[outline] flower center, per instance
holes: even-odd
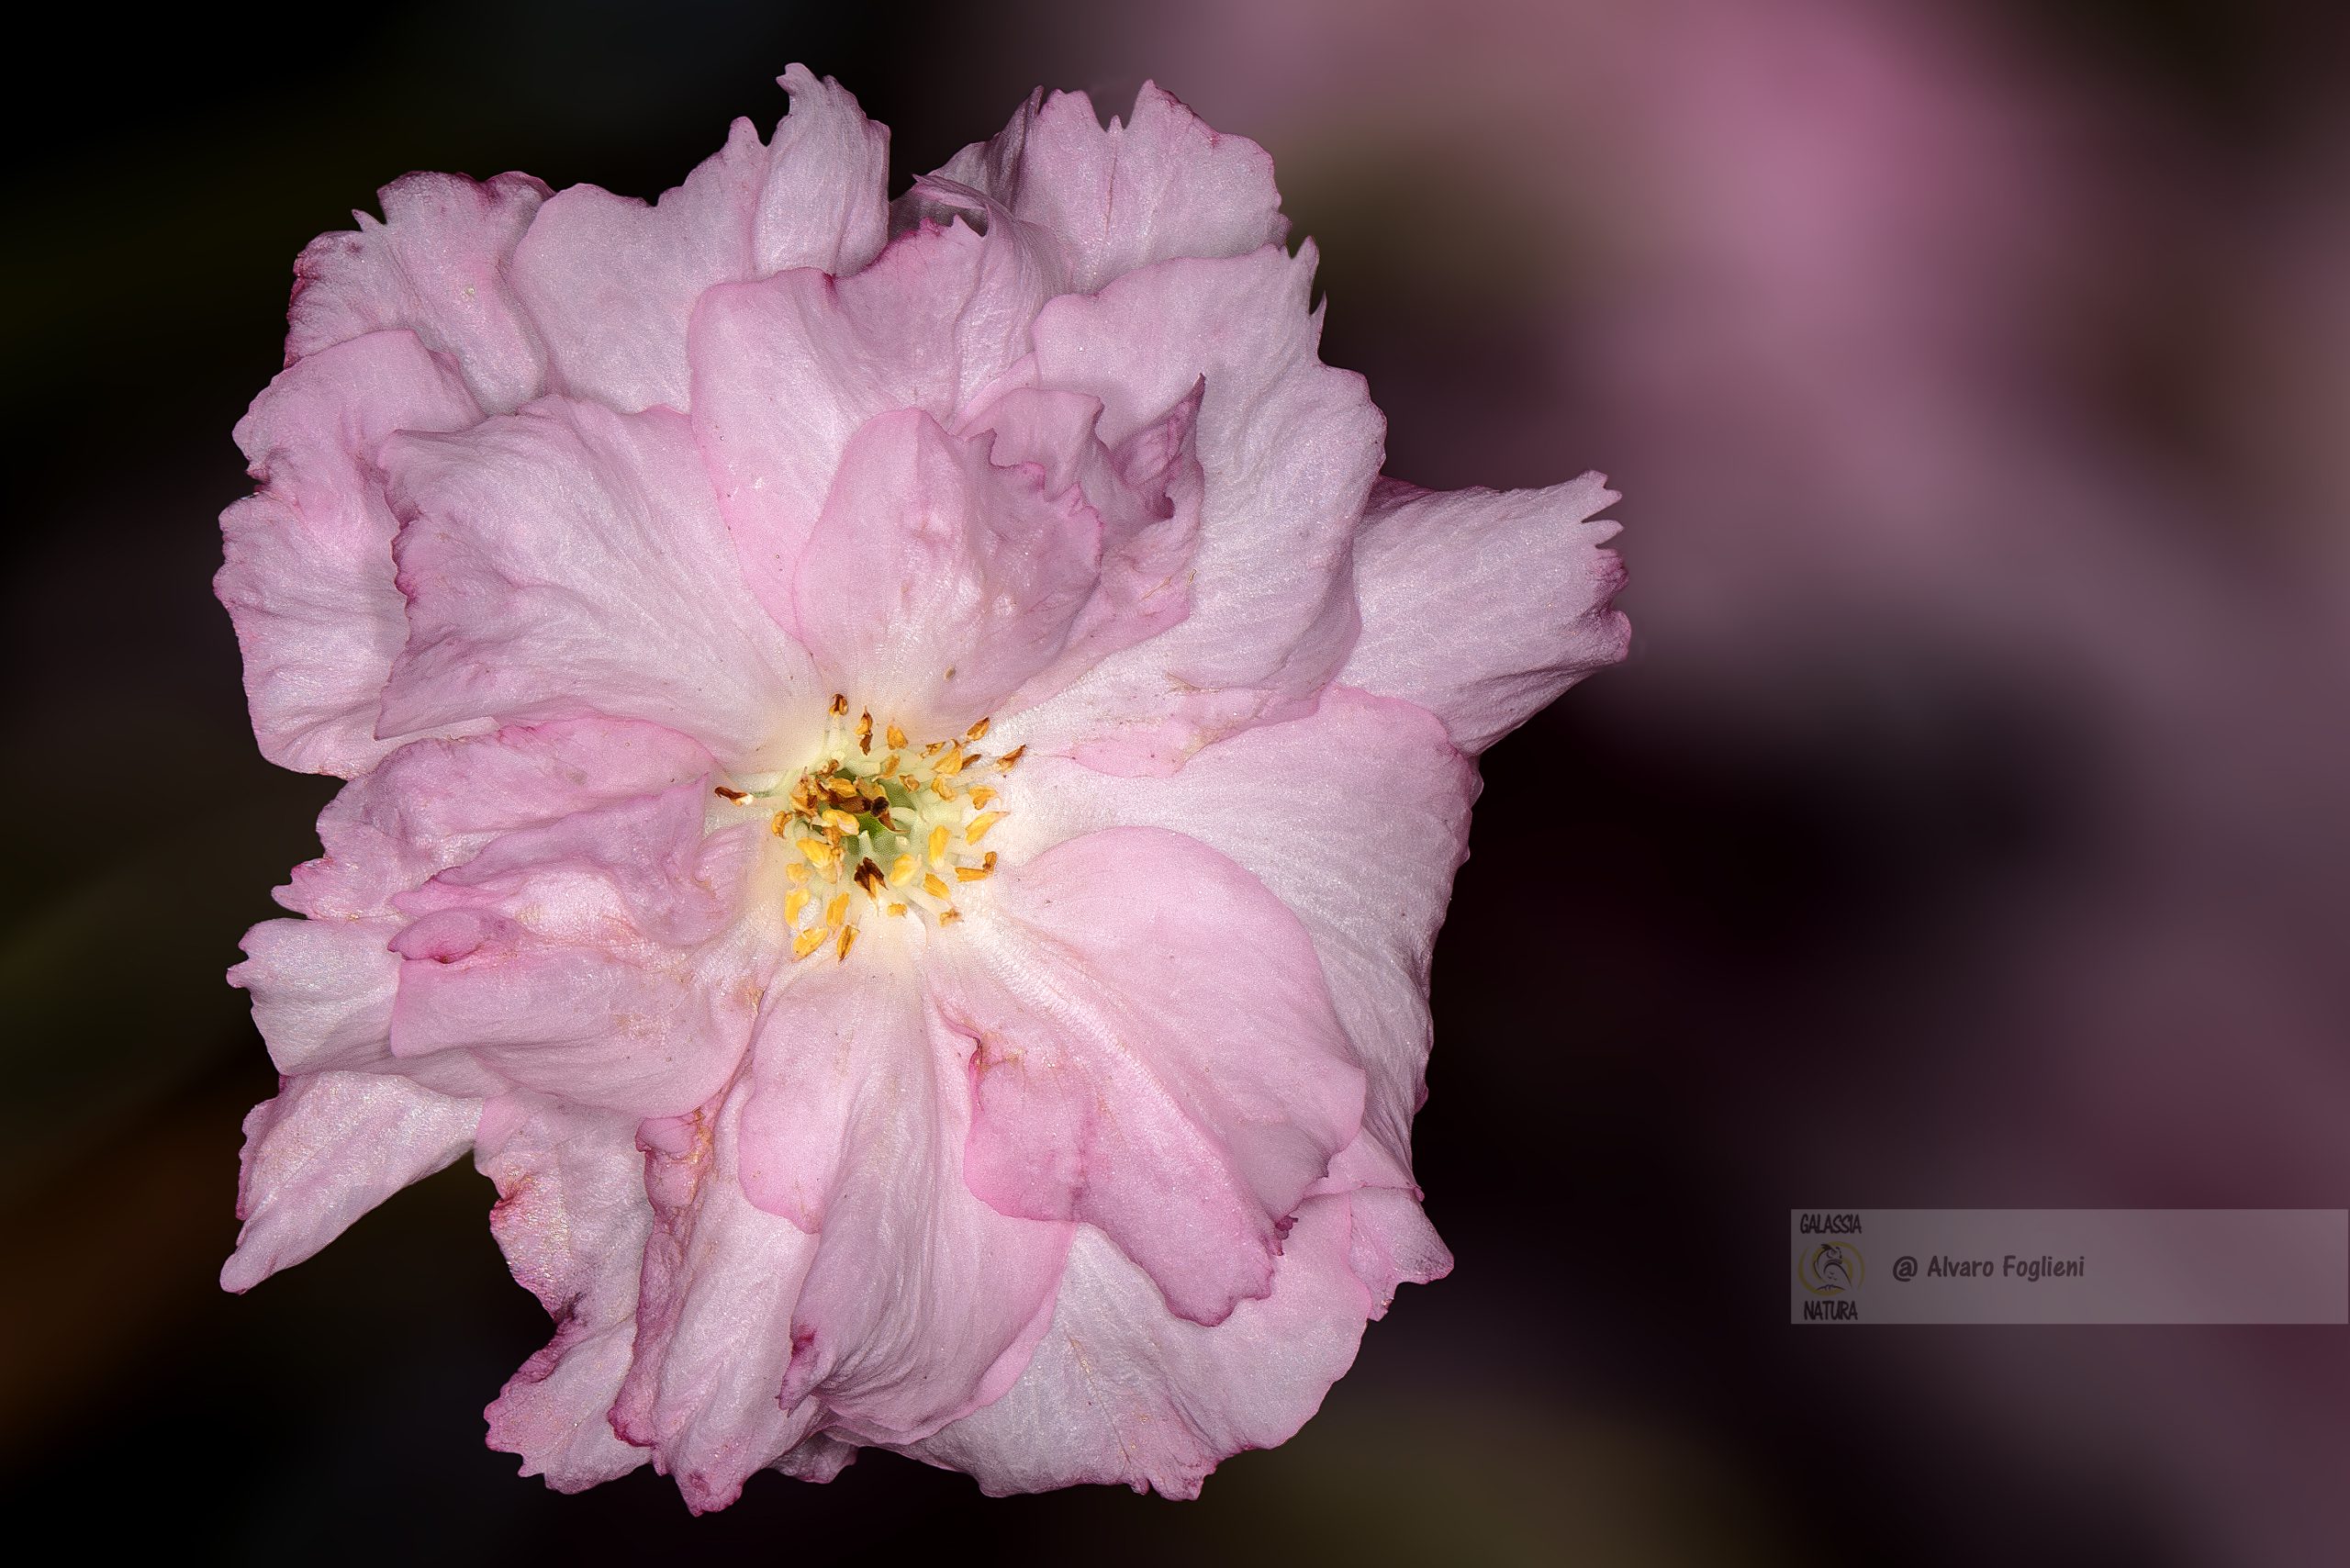
[[[998,855],[980,844],[1004,814],[993,779],[1013,769],[1025,747],[990,758],[974,749],[990,725],[983,717],[957,738],[914,745],[893,720],[878,734],[869,710],[850,720],[848,699],[836,693],[829,707],[826,733],[817,758],[789,781],[761,790],[716,790],[738,806],[770,810],[772,833],[790,849],[784,915],[795,959],[804,959],[828,943],[844,961],[857,939],[857,914],[888,918],[920,917],[941,928],[960,919],[953,897],[959,885],[984,879],[994,871]]]

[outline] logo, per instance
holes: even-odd
[[[1858,1249],[1848,1242],[1826,1242],[1812,1247],[1799,1255],[1797,1262],[1797,1278],[1807,1291],[1818,1297],[1836,1297],[1856,1289],[1865,1277],[1865,1263]]]

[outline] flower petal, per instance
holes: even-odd
[[[415,920],[392,943],[404,963],[389,1035],[394,1055],[423,1061],[458,1051],[512,1085],[643,1117],[683,1114],[729,1080],[746,1047],[759,990],[757,961],[744,933],[726,929],[733,905],[723,864],[743,847],[726,834],[702,839],[704,786],[697,782],[655,796],[586,812],[497,839],[480,856],[395,902]]]
[[[440,1095],[397,1077],[327,1071],[285,1079],[277,1097],[258,1106],[246,1119],[238,1210],[242,1224],[236,1249],[220,1274],[223,1288],[242,1294],[274,1273],[313,1256],[362,1215],[397,1192],[454,1161],[470,1146],[480,1114],[480,1102]]]
[[[796,577],[796,623],[826,683],[923,734],[952,734],[995,709],[1059,655],[1097,580],[1102,521],[1074,485],[1054,493],[1040,465],[993,466],[987,440],[957,441],[923,411],[909,409],[876,418],[853,438]]]
[[[509,257],[549,191],[540,180],[510,172],[483,183],[447,174],[420,173],[406,175],[379,191],[384,221],[355,212],[359,230],[324,234],[308,245],[296,263],[297,284],[289,308],[288,363],[371,332],[407,329],[428,348],[452,356],[480,407],[495,413],[512,409],[538,394],[543,385],[543,350],[508,279]]]
[[[1055,237],[1068,255],[1071,292],[1092,294],[1123,274],[1173,257],[1237,257],[1286,238],[1270,155],[1248,139],[1214,131],[1174,96],[1146,82],[1126,122],[1103,127],[1089,96],[1081,93],[1034,96],[993,140],[967,147],[938,173],[940,177],[973,188]]]
[[[783,1405],[813,1396],[847,1429],[878,1440],[913,1441],[1002,1394],[1019,1374],[1046,1324],[1072,1226],[1002,1215],[976,1199],[962,1181],[961,1156],[971,1116],[963,1038],[946,1029],[926,1006],[914,977],[838,967],[797,976],[771,1002],[755,1046],[754,1091],[741,1114],[743,1184],[755,1203],[820,1236],[821,1245],[796,1306]]]
[[[1178,1316],[1210,1324],[1269,1288],[1286,1216],[1360,1128],[1364,1084],[1305,934],[1290,913],[1232,860],[1177,834],[1127,826],[1059,845],[993,882],[994,899],[939,956],[938,1003],[950,1023],[977,1042],[969,1066],[977,1105],[964,1167],[973,1193],[1004,1214],[1093,1223],[1149,1272]]]
[[[1089,1483],[1121,1483],[1181,1499],[1198,1495],[1202,1480],[1220,1460],[1240,1450],[1274,1447],[1294,1434],[1352,1361],[1372,1300],[1349,1267],[1348,1198],[1312,1198],[1299,1210],[1265,1298],[1242,1301],[1222,1323],[1207,1327],[1169,1312],[1149,1276],[1099,1231],[1082,1227],[1072,1249],[1052,1325],[1026,1372],[1005,1395],[905,1450],[930,1462],[966,1471],[991,1495]]]
[[[673,1476],[696,1513],[726,1507],[752,1473],[782,1459],[811,1434],[820,1408],[811,1400],[787,1411],[778,1398],[793,1350],[790,1327],[794,1307],[819,1241],[787,1220],[758,1208],[744,1194],[738,1121],[746,1089],[739,1086],[718,1109],[646,1125],[639,1133],[655,1221],[644,1255],[634,1359],[613,1412],[613,1428],[628,1441],[653,1448],[657,1468]]]
[[[480,412],[447,363],[431,354],[410,332],[374,333],[298,361],[276,376],[235,431],[260,491],[230,507],[222,518],[226,558],[214,584],[236,627],[255,734],[264,756],[286,767],[355,777],[400,742],[375,736],[377,702],[407,630],[403,600],[394,584],[391,544],[397,526],[376,468],[380,443],[397,430],[446,431],[475,423]]]
[[[414,890],[435,874],[470,860],[497,834],[551,823],[576,812],[661,791],[711,773],[715,762],[699,744],[658,725],[591,718],[520,726],[453,741],[422,741],[403,747],[339,792],[319,819],[324,855],[297,868],[279,899],[289,907],[316,916],[347,918],[386,914],[396,895]]]
[[[778,622],[791,627],[794,572],[851,437],[869,419],[890,410],[920,408],[945,425],[1027,351],[1030,321],[1061,284],[1038,252],[1010,228],[981,236],[962,224],[924,224],[893,240],[870,266],[848,279],[803,269],[708,291],[695,312],[689,337],[694,425],[748,582]]]
[[[608,1417],[632,1361],[639,1271],[652,1220],[632,1118],[527,1097],[502,1097],[486,1105],[476,1140],[476,1166],[498,1187],[490,1224],[516,1280],[534,1294],[557,1324],[554,1338],[519,1371],[487,1411],[489,1447],[520,1456],[522,1475],[543,1475],[558,1491],[576,1492],[627,1473],[651,1457],[614,1434]]]
[[[999,829],[1006,857],[1023,860],[1054,842],[1120,824],[1153,823],[1179,831],[1241,865],[1304,924],[1369,1080],[1362,1144],[1339,1158],[1341,1183],[1409,1186],[1409,1128],[1421,1101],[1431,1030],[1427,999],[1433,945],[1467,847],[1470,810],[1479,788],[1474,769],[1428,712],[1411,704],[1337,688],[1308,717],[1248,730],[1206,747],[1169,778],[1121,778],[1102,774],[1070,759],[1044,756],[1024,763],[1022,783],[1051,810],[1015,814]],[[1281,787],[1285,781],[1326,777],[1337,786],[1334,798]]]
[[[781,733],[779,712],[795,700],[811,726],[821,708],[802,651],[766,616],[744,588],[684,417],[664,409],[621,416],[597,405],[552,398],[457,435],[399,438],[386,446],[393,503],[403,522],[395,548],[411,633],[385,693],[382,726],[398,731],[485,716],[503,721],[599,714],[665,723],[703,743],[729,767],[782,767],[798,737]]]
[[[994,463],[1035,464],[1043,469],[1047,495],[1075,485],[1102,521],[1099,576],[1058,657],[1002,707],[1014,712],[1060,691],[1108,655],[1181,622],[1191,608],[1187,568],[1197,545],[1203,479],[1194,443],[1203,384],[1196,384],[1190,395],[1112,448],[1096,437],[1100,402],[1086,395],[1017,386],[966,417],[960,429],[990,436]]]
[[[1346,684],[1417,703],[1438,715],[1458,745],[1473,756],[1521,723],[1583,676],[1623,658],[1628,647],[1628,622],[1608,603],[1625,579],[1619,557],[1600,547],[1618,528],[1595,515],[1619,498],[1596,473],[1548,489],[1502,492],[1481,489],[1438,493],[1384,481],[1377,487],[1356,545],[1356,588],[1363,626],[1338,679]]]
[[[1084,391],[1102,402],[1102,439],[1114,445],[1175,407],[1204,378],[1195,443],[1204,482],[1198,547],[1190,563],[1190,615],[1178,625],[1105,659],[1091,675],[1012,722],[1007,737],[1046,750],[1072,750],[1119,772],[1169,772],[1197,747],[1237,728],[1304,711],[1343,661],[1356,629],[1348,561],[1351,535],[1381,459],[1384,424],[1357,375],[1324,366],[1316,356],[1320,315],[1306,308],[1315,255],[1309,244],[1294,260],[1274,246],[1237,260],[1165,262],[1118,279],[1097,296],[1056,298],[1035,320],[1033,375],[1039,385]]]
[[[625,413],[662,403],[681,410],[688,406],[687,327],[696,299],[711,286],[805,266],[841,275],[856,272],[879,251],[886,236],[887,131],[866,119],[853,96],[829,77],[820,84],[804,66],[794,65],[781,80],[793,101],[770,146],[747,120],[736,120],[725,147],[653,206],[590,185],[572,186],[545,202],[514,252],[512,283],[546,339],[551,389],[599,400]]]

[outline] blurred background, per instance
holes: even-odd
[[[2350,1332],[2338,1328],[1917,1328],[1805,1334],[1782,1316],[1790,1206],[2344,1206],[2350,1186],[2350,36],[2286,0],[1237,0],[1191,6],[501,4],[190,7],[129,24],[93,6],[19,62],[1,269],[9,440],[0,982],[12,1133],[0,1155],[12,1286],[0,1294],[0,1448],[19,1526],[139,1519],[195,1560],[460,1562],[854,1551],[1155,1562],[2336,1564],[2350,1543]],[[1489,754],[1479,829],[1436,967],[1438,1038],[1418,1166],[1458,1272],[1403,1294],[1315,1422],[1284,1449],[1230,1461],[1194,1505],[1097,1491],[989,1503],[964,1478],[876,1455],[823,1488],[761,1475],[732,1511],[696,1521],[652,1473],[563,1499],[481,1447],[479,1408],[548,1332],[482,1224],[490,1189],[463,1165],[399,1197],[318,1259],[237,1300],[212,1283],[230,1243],[240,1116],[274,1081],[225,968],[330,792],[253,752],[227,619],[209,596],[218,510],[246,489],[229,427],[277,366],[293,255],[408,168],[528,172],[649,196],[681,179],[740,113],[771,125],[792,60],[840,77],[893,132],[894,187],[1000,127],[1033,84],[1085,88],[1117,113],[1147,75],[1274,152],[1295,229],[1323,247],[1329,361],[1363,371],[1391,420],[1390,472],[1429,487],[1540,485],[1599,466],[1622,488],[1634,654]]]

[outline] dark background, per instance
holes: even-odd
[[[1117,8],[1029,2],[980,7],[456,4],[84,15],[15,61],[4,278],[8,502],[0,980],[12,1132],[0,1151],[8,1253],[0,1433],[17,1533],[163,1531],[176,1557],[277,1562],[919,1552],[1136,1561],[2324,1564],[2350,1541],[2350,1331],[2322,1328],[1922,1328],[1805,1334],[1782,1317],[1789,1206],[2341,1206],[2350,1203],[2349,828],[2350,112],[2342,31],[2277,3],[1863,4],[1863,0],[1602,0],[1550,6],[1363,0]],[[1234,1459],[1189,1506],[1099,1490],[990,1503],[963,1477],[872,1454],[822,1489],[763,1474],[731,1512],[695,1521],[653,1473],[563,1499],[481,1447],[478,1409],[548,1331],[482,1224],[490,1190],[463,1165],[399,1197],[318,1259],[237,1300],[212,1284],[230,1241],[239,1118],[274,1080],[225,969],[330,791],[252,751],[227,619],[209,597],[218,511],[245,488],[229,429],[277,365],[291,257],[406,169],[508,170],[652,196],[717,148],[733,116],[773,123],[791,61],[839,76],[893,132],[894,187],[999,127],[1032,84],[1085,87],[1117,113],[1147,73],[1275,154],[1296,229],[1323,246],[1329,361],[1364,371],[1392,421],[1390,471],[1430,486],[1545,484],[1598,465],[1621,487],[1635,653],[1497,748],[1436,974],[1438,1035],[1418,1166],[1458,1272],[1403,1294],[1315,1423],[1283,1450]]]

